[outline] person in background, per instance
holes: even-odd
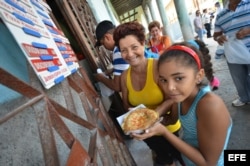
[[[219,45],[223,45],[227,41],[227,37],[234,37],[241,40],[250,51],[250,13],[249,14],[250,8],[250,0],[229,0],[229,2],[221,12],[217,15],[215,23],[215,27],[213,36],[215,41],[217,41]],[[239,64],[231,63],[227,62],[229,70],[236,88],[238,93],[239,97],[232,102],[232,105],[236,107],[245,105],[250,103],[250,64]],[[250,52],[249,54],[244,56],[250,56]]]
[[[218,14],[219,13],[221,12],[223,8],[221,3],[220,2],[216,2],[214,6],[215,6],[215,11],[213,21],[211,25],[212,25],[212,26],[214,30],[214,23]],[[218,45],[215,53],[216,55],[215,54],[215,59],[221,59],[221,58],[224,54],[224,46],[222,45]]]
[[[200,10],[197,10],[195,14],[196,14],[196,16],[193,23],[194,23],[195,32],[198,34],[198,39],[202,41],[203,41],[203,28],[204,30],[201,16]]]
[[[111,79],[107,78],[104,74],[95,74],[95,79],[100,82],[101,82],[107,86],[109,88],[115,91],[119,92],[121,91],[120,82],[120,77],[121,73],[129,67],[129,65],[121,56],[121,54],[119,50],[115,45],[115,43],[113,39],[113,33],[115,29],[115,27],[111,21],[105,20],[104,20],[97,25],[95,33],[96,33],[97,42],[96,42],[95,46],[99,46],[103,45],[107,50],[112,51],[113,51],[112,55],[113,75],[113,79]]]
[[[167,36],[163,36],[162,33],[161,29],[160,24],[158,21],[154,21],[150,23],[149,22],[148,29],[150,33],[151,38],[149,40],[147,44],[149,48],[150,48],[152,52],[158,53],[160,55],[162,54],[164,50],[165,50],[171,45],[171,41],[169,37]]]
[[[221,4],[219,3],[221,2],[216,2],[214,6],[215,6],[216,10],[215,16],[219,15],[217,14],[221,12],[223,8]]]
[[[186,43],[177,43],[172,46],[160,56],[158,63],[159,79],[159,83],[164,92],[164,94],[170,97],[174,102],[171,108],[172,112],[177,112],[180,120],[182,124],[183,134],[180,139],[167,130],[161,123],[157,123],[146,130],[144,134],[133,134],[134,138],[141,140],[147,139],[155,135],[161,135],[175,146],[182,154],[186,166],[205,165],[224,166],[224,148],[226,150],[232,127],[232,120],[226,106],[221,98],[217,95],[210,91],[209,86],[203,80],[205,75],[204,70],[204,63],[202,53],[194,47]]]
[[[202,20],[204,26],[207,32],[207,38],[211,38],[212,37],[211,34],[211,19],[212,19],[210,15],[207,10],[208,9],[203,9]]]
[[[130,64],[129,70],[124,71],[121,76],[121,84],[124,107],[128,110],[129,108],[139,106],[137,105],[144,104],[148,108],[152,109],[158,112],[160,116],[178,116],[173,114],[167,109],[172,105],[172,100],[164,100],[164,96],[158,84],[157,59],[149,58],[144,57],[145,43],[145,31],[144,26],[137,22],[129,22],[119,25],[114,32],[114,38],[116,45],[120,48],[122,57]],[[154,137],[144,140],[145,142],[150,148],[156,154],[155,163],[161,165],[174,165],[174,160],[179,160],[180,163],[183,163],[179,152],[165,139],[161,136],[154,136]],[[178,136],[178,132],[181,126],[178,119],[175,119],[175,121],[168,121],[167,128],[173,133]]]

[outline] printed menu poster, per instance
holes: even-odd
[[[12,34],[15,39],[22,50],[40,80],[45,88],[48,89],[57,84],[61,82],[68,76],[72,73],[76,72],[79,67],[78,61],[74,52],[71,47],[68,39],[67,39],[62,31],[58,29],[49,15],[51,11],[50,7],[46,3],[41,0],[0,0],[0,16],[7,27]]]

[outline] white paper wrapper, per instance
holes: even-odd
[[[116,118],[118,122],[122,129],[122,124],[124,120],[124,119],[127,115],[133,111],[134,111],[140,108],[146,108],[146,106],[142,104],[141,104],[137,106],[132,109],[128,112]],[[132,130],[134,131],[130,131],[124,134],[128,135],[132,133],[139,134],[141,134],[145,132],[145,130]],[[163,119],[161,118],[163,117],[159,118],[160,119],[156,122],[155,123],[159,122]]]

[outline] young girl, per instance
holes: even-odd
[[[159,82],[165,94],[169,96],[175,103],[172,107],[172,112],[178,112],[179,118],[182,124],[183,132],[182,138],[177,137],[167,130],[160,122],[145,131],[147,132],[141,135],[135,134],[133,136],[138,139],[142,140],[150,137],[154,135],[162,135],[178,149],[182,153],[185,164],[189,166],[194,165],[224,165],[224,161],[223,150],[226,149],[231,131],[232,125],[232,121],[229,113],[222,99],[210,91],[210,87],[202,83],[205,74],[204,71],[204,66],[201,52],[192,46],[185,43],[181,43],[172,46],[165,52],[161,56],[158,63],[159,77]]]

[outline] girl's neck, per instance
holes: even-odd
[[[186,115],[188,113],[189,109],[194,101],[199,91],[199,88],[195,88],[189,97],[187,98],[182,102],[181,103],[181,113],[182,115]]]
[[[188,97],[181,103],[184,104],[189,104],[187,103],[192,104],[200,89],[199,87],[196,87],[192,92],[189,97]]]

